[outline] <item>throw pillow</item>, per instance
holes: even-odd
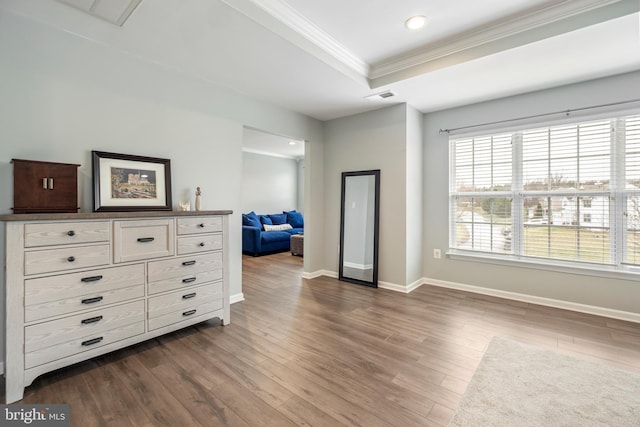
[[[294,210],[290,211],[283,211],[284,215],[285,213],[287,217],[287,223],[291,224],[293,228],[303,228],[304,224],[303,215],[299,212],[298,212]]]
[[[262,228],[262,225],[258,217],[253,210],[250,213],[246,214],[242,214],[243,224],[244,225],[258,228]]]
[[[261,215],[259,216],[261,224],[273,225],[273,223],[271,219],[268,215]]]
[[[273,225],[278,225],[287,223],[287,218],[286,214],[282,213],[284,214],[272,214],[268,215],[271,220]]]
[[[264,224],[263,226],[266,232],[267,231],[280,231],[290,229],[293,227],[289,224],[282,224],[272,225]]]

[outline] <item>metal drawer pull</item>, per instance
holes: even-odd
[[[99,337],[85,341],[81,342],[82,346],[88,346],[99,343],[100,342],[103,340],[103,337]]]
[[[137,241],[143,243],[147,242],[151,242],[154,241],[154,237],[146,237],[142,238],[138,238]]]
[[[94,317],[82,320],[81,323],[86,325],[87,324],[95,323],[103,319],[103,316],[97,316],[95,317]]]
[[[48,189],[48,180],[45,176],[45,178],[43,178],[43,189]]]
[[[188,261],[182,262],[183,267],[184,266],[188,266],[195,265],[196,263],[196,261],[194,260],[190,261]]]
[[[182,296],[182,299],[188,299],[192,298],[196,296],[196,295],[195,291],[194,293],[186,294]]]
[[[190,283],[195,281],[196,279],[196,277],[189,277],[191,278],[186,278],[181,281],[184,283]]]
[[[71,237],[75,236],[75,231],[71,230],[67,232],[67,235]]]
[[[82,304],[90,304],[99,302],[103,300],[103,297],[101,296],[97,296],[99,297],[95,297],[81,300]]]
[[[102,279],[104,277],[101,275],[96,275],[98,276],[94,276],[81,278],[81,282],[87,283],[92,282],[98,281]]]
[[[76,258],[73,256],[69,256],[67,259],[68,262],[72,262],[76,261]]]
[[[205,242],[201,242],[199,245],[200,247],[204,247],[205,246]]]
[[[206,226],[204,225],[206,224],[202,223],[198,225],[198,227],[203,228]]]
[[[54,189],[54,180],[53,178],[49,178],[49,189],[52,190]]]
[[[196,313],[196,309],[192,309],[194,310],[188,310],[190,311],[183,312],[183,316],[188,316],[192,315]]]

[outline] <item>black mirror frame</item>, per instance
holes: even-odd
[[[340,237],[339,266],[339,280],[361,285],[378,288],[378,266],[379,244],[379,222],[380,200],[380,169],[375,170],[371,170],[348,172],[342,172],[341,195]],[[356,176],[374,176],[375,183],[374,218],[373,265],[373,277],[371,282],[355,278],[345,277],[343,269],[344,255],[344,238],[345,232],[344,228],[345,210],[345,196],[346,178]]]

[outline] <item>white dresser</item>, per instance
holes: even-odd
[[[5,278],[6,348],[5,367],[7,404],[22,399],[25,387],[41,374],[213,318],[220,318],[224,326],[230,322],[228,267],[228,216],[232,211],[202,211],[198,212],[162,212],[59,214],[21,214],[0,216],[6,227],[6,274]]]

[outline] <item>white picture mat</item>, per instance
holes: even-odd
[[[99,158],[100,182],[100,205],[103,207],[126,206],[157,206],[162,207],[166,205],[166,188],[165,165],[160,163],[134,161],[106,158]],[[112,198],[111,193],[111,167],[122,169],[136,169],[154,171],[156,175],[156,199],[124,199]]]

